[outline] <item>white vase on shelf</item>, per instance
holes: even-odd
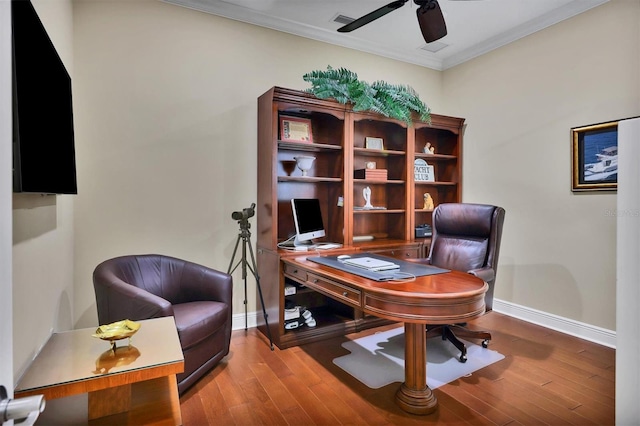
[[[315,159],[315,157],[309,156],[298,156],[293,158],[296,162],[297,166],[302,172],[302,176],[307,176],[307,172],[311,169],[313,162]]]

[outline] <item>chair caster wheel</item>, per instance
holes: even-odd
[[[485,348],[487,348],[489,343],[489,340],[484,340],[482,343],[482,347]]]
[[[459,360],[460,363],[466,363],[467,359],[466,355],[460,355]]]

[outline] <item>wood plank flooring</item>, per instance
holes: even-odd
[[[230,354],[221,363],[180,398],[184,425],[426,425],[615,425],[615,350],[493,312],[469,323],[471,328],[491,331],[493,338],[489,347],[505,355],[505,359],[434,390],[440,406],[436,412],[427,416],[415,416],[404,412],[395,405],[394,398],[399,382],[377,389],[370,389],[332,363],[332,359],[349,353],[340,345],[346,341],[398,326],[389,326],[283,350],[270,351],[267,339],[256,329],[233,331]]]

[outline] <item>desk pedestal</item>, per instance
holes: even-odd
[[[404,410],[410,413],[420,415],[425,415],[434,412],[437,408],[437,400],[431,389],[427,386],[426,379],[426,326],[423,324],[405,323],[405,381],[398,390],[396,394],[396,403]]]

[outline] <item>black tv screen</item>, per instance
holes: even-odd
[[[65,67],[30,1],[26,0],[12,0],[11,5],[12,14],[13,102],[13,180],[14,192],[25,192],[63,194],[77,194],[77,188],[71,86],[71,79]]]

